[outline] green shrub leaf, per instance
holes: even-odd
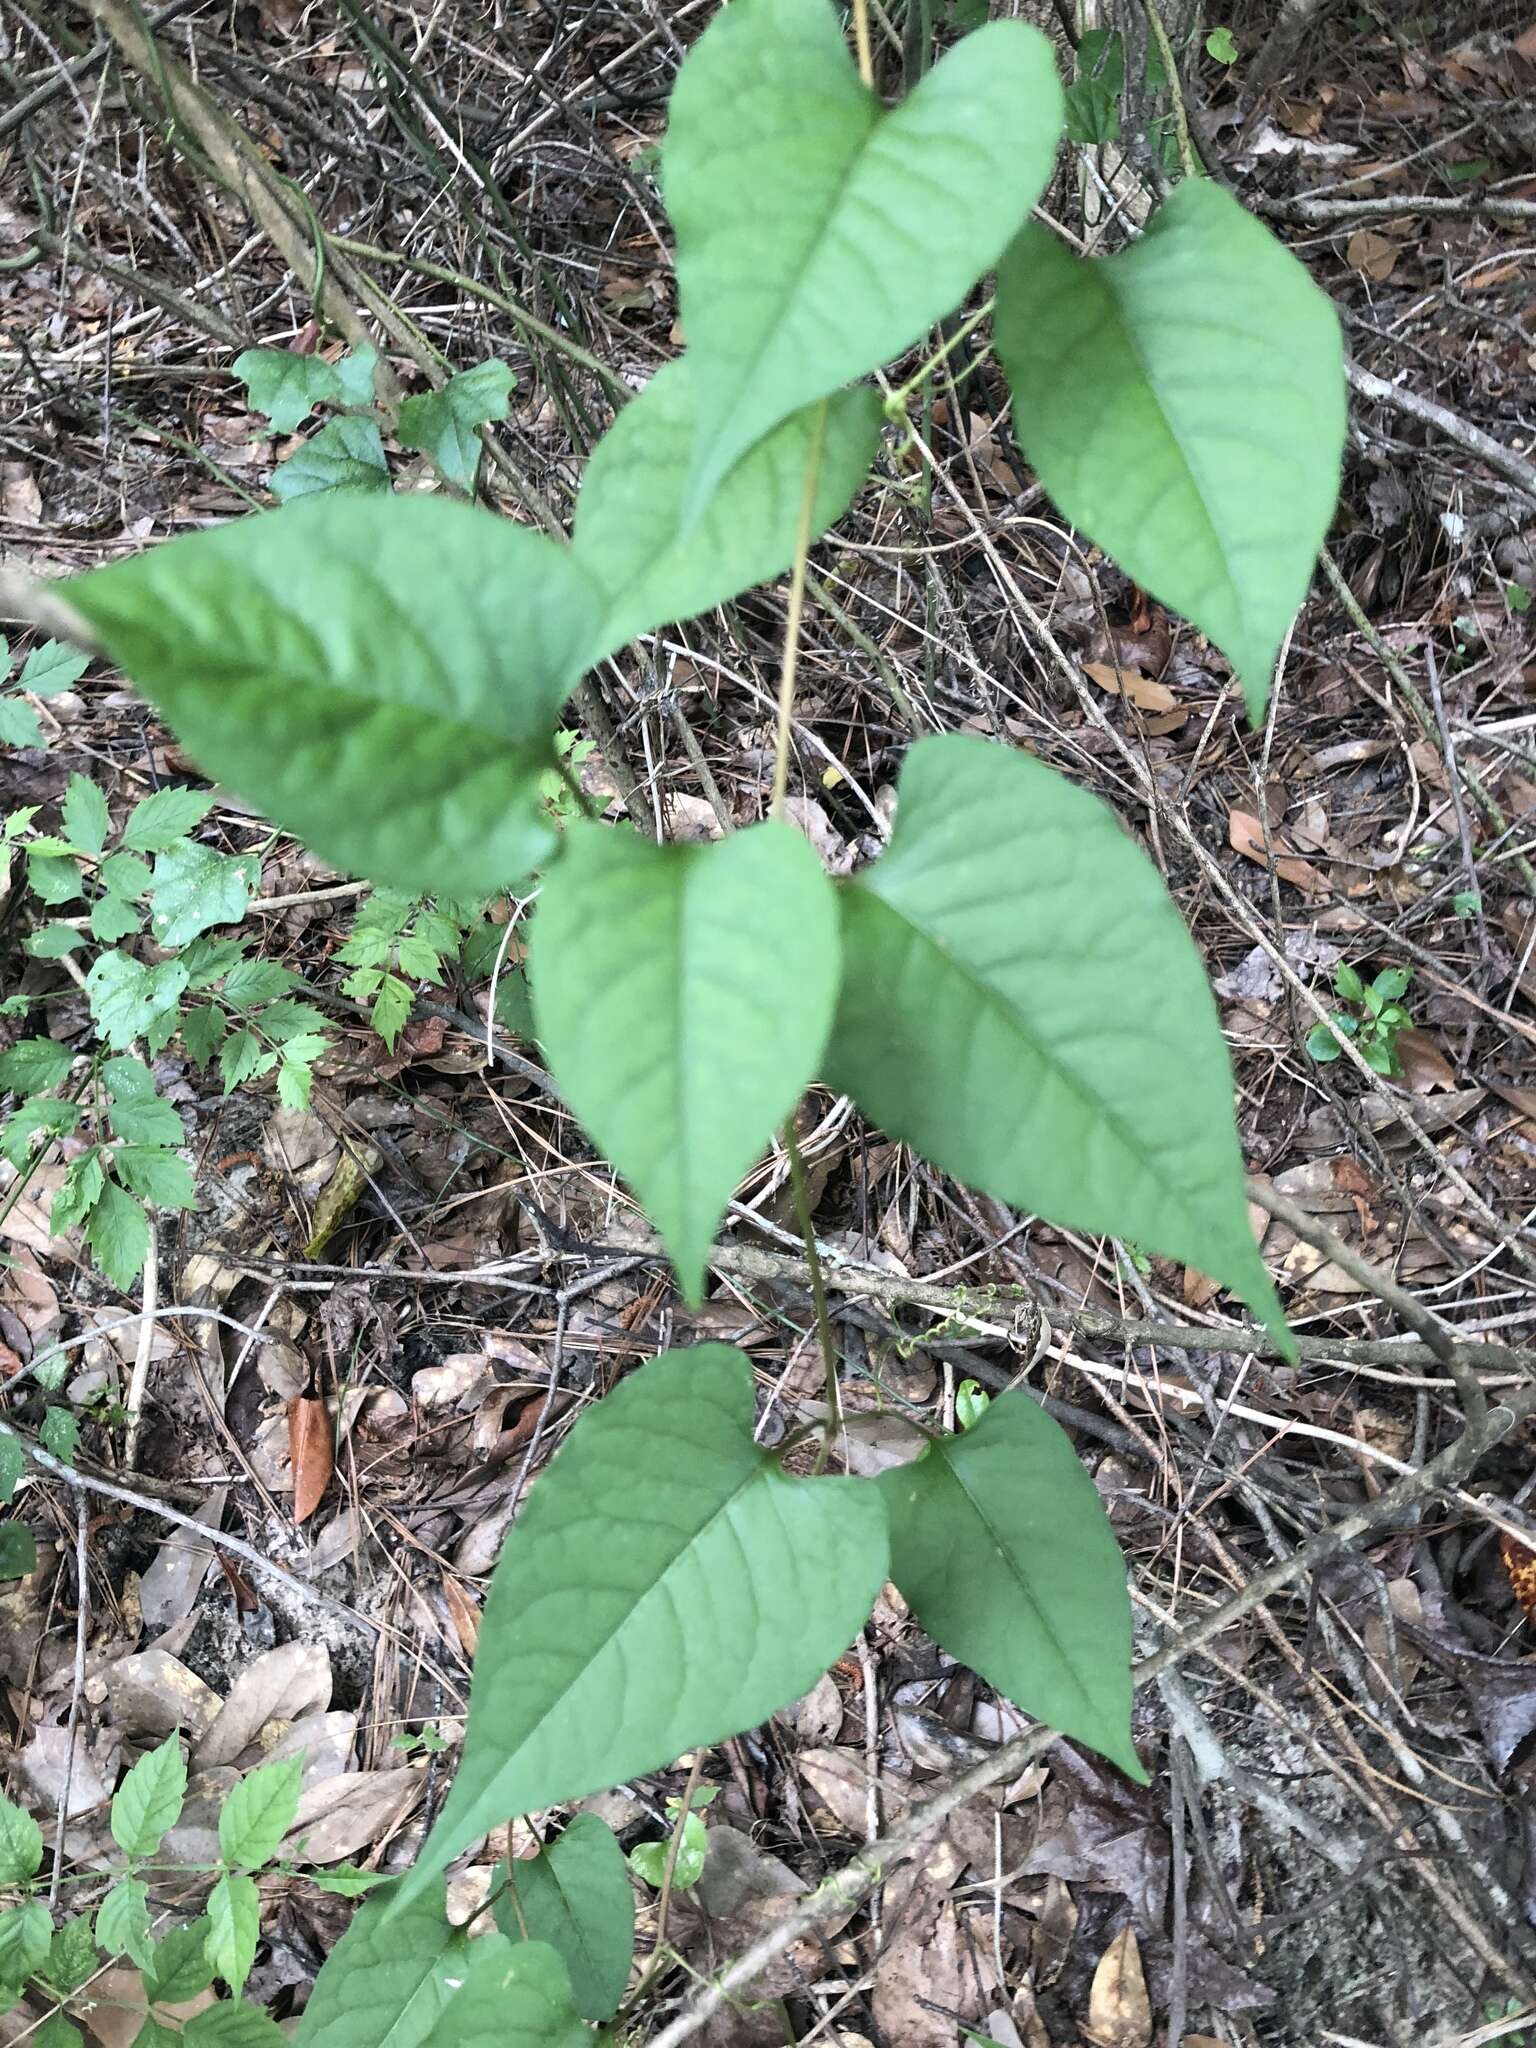
[[[1229,1061],[1200,958],[1157,872],[1101,804],[1028,755],[977,739],[954,735],[921,740],[907,754],[890,848],[842,893],[844,977],[826,1076],[878,1123],[948,1173],[1065,1227],[1120,1236],[1198,1267],[1240,1295],[1283,1337],[1281,1312],[1248,1227]]]
[[[447,1922],[442,1886],[434,1895],[397,1906],[398,1886],[366,1901],[322,1967],[299,2024],[295,2048],[420,2048],[464,1979],[469,1939]]]
[[[206,1960],[216,1975],[238,1996],[253,1966],[259,1933],[260,1903],[258,1888],[251,1877],[226,1873],[218,1879],[209,1895],[207,1909]]]
[[[68,690],[84,673],[90,662],[90,656],[56,640],[49,640],[34,648],[28,656],[16,681],[15,688],[49,698]]]
[[[143,1966],[145,1990],[152,2002],[175,2005],[191,1999],[211,1983],[214,1973],[207,1952],[211,1928],[209,1918],[205,1915],[174,1929],[154,1946],[151,1962]]]
[[[157,1021],[174,1012],[188,981],[187,969],[174,958],[151,967],[125,953],[115,951],[101,954],[86,975],[86,988],[93,1020],[109,1047],[121,1049],[150,1030]]]
[[[726,1201],[815,1073],[830,1025],[839,979],[836,893],[804,839],[785,824],[764,823],[712,844],[661,847],[628,833],[578,823],[568,830],[565,854],[547,878],[534,923],[531,976],[539,1039],[567,1102],[636,1192],[666,1243],[689,1301],[700,1299],[707,1252]]]
[[[543,536],[461,503],[423,497],[370,499],[345,494],[185,536],[70,582],[69,594],[121,664],[207,768],[335,863],[408,889],[485,896],[534,867],[554,843],[539,797],[539,776],[552,760],[550,729],[592,640],[599,595],[567,550]]]
[[[184,839],[164,850],[156,857],[150,894],[154,940],[167,950],[181,947],[215,925],[240,922],[244,918],[259,865],[251,856],[226,856],[209,847]]]
[[[20,1041],[0,1056],[0,1089],[8,1089],[25,1096],[60,1085],[67,1076],[75,1056],[72,1049],[50,1038],[31,1038]]]
[[[18,1988],[47,1961],[54,1926],[47,1907],[38,1901],[12,1907],[0,1913],[0,1983]]]
[[[177,1154],[162,1146],[120,1146],[112,1154],[113,1170],[124,1186],[143,1200],[162,1208],[189,1210],[196,1207],[195,1185],[190,1169]]]
[[[1062,1429],[1026,1394],[1014,1390],[995,1398],[970,1430],[934,1443],[916,1462],[883,1472],[877,1482],[887,1504],[894,1581],[933,1639],[1031,1715],[1095,1748],[1145,1783],[1130,1737],[1131,1618],[1122,1556],[1095,1487]]]
[[[122,849],[141,853],[162,851],[195,829],[214,801],[211,794],[182,786],[170,786],[153,792],[138,802],[131,813],[121,839]]]
[[[156,1748],[141,1756],[123,1779],[111,1802],[111,1832],[119,1847],[131,1858],[151,1856],[159,1847],[163,1837],[179,1818],[186,1793],[187,1769],[176,1733],[172,1733]]]
[[[578,556],[609,595],[591,662],[659,624],[687,619],[781,574],[794,559],[807,467],[819,406],[811,406],[786,420],[735,464],[684,539],[684,499],[695,439],[694,357],[667,364],[619,414],[590,457],[577,506],[573,541]],[[868,387],[834,395],[827,410],[813,511],[812,536],[820,535],[844,513],[873,461],[881,420],[880,395]]]
[[[1134,577],[1209,636],[1234,664],[1255,723],[1262,715],[1280,642],[1306,594],[1337,496],[1347,413],[1338,317],[1297,260],[1243,207],[1213,182],[1191,178],[1180,185],[1137,243],[1108,259],[1085,262],[1034,223],[1024,229],[1000,266],[995,328],[999,352],[1013,390],[1015,431],[1040,480],[1065,515]]]
[[[249,2002],[238,1999],[209,2006],[186,2023],[179,2038],[190,2048],[286,2048],[286,2036],[273,2019],[261,2008]]]
[[[103,1186],[86,1222],[86,1242],[104,1274],[120,1289],[126,1291],[140,1273],[149,1248],[150,1230],[147,1215],[139,1202],[109,1181]]]
[[[18,1885],[33,1876],[41,1866],[43,1851],[42,1836],[37,1823],[29,1813],[0,1794],[0,1885]]]
[[[476,430],[482,424],[506,419],[510,393],[516,381],[506,363],[492,359],[452,376],[441,389],[405,398],[399,410],[398,439],[403,447],[425,451],[445,478],[467,490],[473,485],[482,445]]]
[[[465,1845],[508,1816],[548,1807],[657,1768],[689,1748],[747,1729],[808,1689],[856,1634],[886,1573],[887,1543],[881,1496],[862,1480],[789,1478],[753,1441],[753,1378],[745,1357],[725,1346],[667,1352],[636,1372],[583,1417],[536,1486],[508,1538],[487,1599],[475,1664],[464,1756],[442,1815],[404,1886],[407,1897],[432,1880]]]
[[[229,1864],[253,1869],[261,1867],[275,1855],[294,1820],[299,1800],[303,1761],[296,1757],[257,1768],[246,1774],[226,1799],[219,1817],[218,1831],[221,1852]]]
[[[274,470],[270,488],[283,503],[334,491],[388,492],[390,475],[379,429],[371,419],[346,415],[331,421]]]
[[[95,1924],[95,1940],[108,1956],[126,1954],[142,1968],[149,1966],[154,1950],[151,1934],[147,1885],[140,1879],[123,1878],[113,1885],[97,1909]]]
[[[735,0],[714,19],[684,63],[674,90],[662,159],[664,193],[676,232],[678,289],[698,408],[685,514],[690,523],[741,455],[781,420],[901,352],[960,302],[1027,217],[1050,175],[1062,118],[1062,97],[1048,40],[1017,22],[993,22],[962,41],[889,114],[862,84],[828,0]]]
[[[37,1555],[36,1542],[30,1530],[25,1524],[13,1520],[0,1522],[0,1583],[28,1577],[37,1567]]]
[[[512,1858],[507,1865],[510,1890],[497,1897],[494,1911],[499,1928],[512,1940],[524,1938],[517,1917],[520,1909],[527,1940],[546,1943],[564,1960],[577,2010],[586,2020],[603,2021],[614,2015],[623,1996],[633,1956],[635,1924],[634,1897],[623,1852],[610,1828],[594,1814],[578,1814],[560,1836],[532,1858]]]
[[[278,348],[252,347],[236,357],[231,367],[235,376],[245,384],[250,408],[268,417],[274,434],[293,433],[319,404],[340,402],[345,394],[336,367],[321,357]]]
[[[61,804],[61,815],[65,833],[71,845],[86,853],[99,854],[105,843],[109,822],[106,800],[98,786],[87,777],[77,773],[72,775]]]
[[[471,1944],[462,1984],[449,2008],[427,2036],[422,2048],[593,2048],[594,2037],[576,2011],[563,1965],[555,1950],[537,1941],[515,1944],[498,1933],[479,1938]]]

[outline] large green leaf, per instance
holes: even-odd
[[[475,1939],[469,1950],[462,1986],[423,2044],[423,2048],[592,2048],[596,2038],[577,2014],[561,1959],[553,1949],[539,1942],[514,1943],[499,1933]]]
[[[1131,1622],[1123,1559],[1096,1490],[1062,1429],[1028,1396],[1015,1390],[994,1400],[971,1430],[936,1442],[914,1463],[888,1470],[878,1477],[890,1524],[893,1579],[929,1635],[1032,1715],[1099,1750],[1138,1778],[1145,1778],[1129,1737]]]
[[[514,1857],[507,1863],[508,1889],[495,1899],[496,1922],[507,1936],[546,1943],[560,1955],[568,1971],[576,2007],[587,2020],[601,2021],[613,2016],[623,1996],[633,1956],[635,1921],[634,1896],[623,1852],[610,1828],[594,1814],[582,1813],[552,1842],[531,1859]]]
[[[546,880],[535,921],[530,971],[539,1039],[566,1100],[638,1195],[666,1243],[690,1302],[699,1300],[709,1245],[731,1192],[815,1074],[830,1028],[839,979],[836,893],[804,839],[785,824],[767,822],[711,844],[664,846],[596,825],[572,825],[563,857]]]
[[[861,84],[829,0],[735,0],[716,16],[681,68],[661,160],[665,197],[675,226],[680,310],[692,356],[698,415],[685,513],[690,523],[740,456],[781,420],[898,354],[956,306],[1025,220],[1051,172],[1062,118],[1062,95],[1047,39],[1016,21],[994,22],[965,37],[891,113]]]
[[[375,1895],[359,1908],[347,1932],[331,1952],[317,1978],[297,2031],[296,2048],[420,2048],[463,1982],[469,1941],[465,1933],[448,1922],[441,1885],[434,1894],[404,1906],[393,1903],[399,1887]]]
[[[591,455],[576,510],[574,544],[578,558],[609,595],[592,661],[656,625],[692,617],[784,572],[793,559],[802,512],[807,467],[821,407],[814,405],[786,420],[742,458],[724,479],[685,540],[683,508],[695,431],[694,358],[689,355],[661,369],[638,397],[626,405]],[[881,403],[875,390],[862,387],[831,398],[822,433],[811,534],[818,536],[844,513],[871,465],[880,428]]]
[[[486,1603],[474,1671],[464,1757],[442,1814],[401,1894],[413,1897],[468,1843],[508,1816],[542,1809],[658,1768],[688,1749],[749,1728],[809,1688],[858,1631],[886,1572],[887,1542],[882,1498],[862,1480],[789,1478],[753,1441],[753,1377],[742,1354],[714,1344],[664,1354],[632,1375],[584,1416],[539,1482],[507,1540]]]
[[[1025,227],[1000,266],[995,326],[998,349],[1014,393],[1014,429],[1041,481],[1065,515],[1134,577],[1206,633],[1233,662],[1255,722],[1262,714],[1278,647],[1306,592],[1337,496],[1346,417],[1346,395],[1338,318],[1299,262],[1233,198],[1212,182],[1190,178],[1179,187],[1138,242],[1109,259],[1085,262],[1036,224]]]
[[[463,503],[428,497],[374,499],[344,492],[187,536],[69,582],[69,597],[210,773],[234,786],[331,861],[406,889],[483,896],[526,873],[553,845],[538,780],[552,759],[549,731],[592,640],[599,595],[567,548]]]
[[[844,974],[826,1076],[889,1132],[956,1177],[1060,1225],[1123,1237],[1196,1266],[1238,1293],[1282,1334],[1280,1311],[1248,1226],[1229,1062],[1200,958],[1158,874],[1104,806],[1032,757],[976,738],[946,736],[921,740],[907,754],[890,848],[842,893]]]

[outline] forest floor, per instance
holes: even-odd
[[[1196,1622],[1206,1637],[1142,1671],[1134,1722],[1149,1788],[1067,1744],[964,1806],[853,1915],[800,1940],[698,2036],[722,2043],[1258,2048],[1536,2041],[1536,1656],[1519,1596],[1536,1435],[1497,1429],[1497,1392],[1536,1371],[1536,16],[1528,5],[1321,5],[1295,44],[1270,39],[1277,7],[1240,0],[1232,64],[1193,44],[1184,67],[1195,136],[1210,168],[1284,236],[1340,311],[1355,378],[1342,504],[1262,730],[1251,730],[1222,657],[1067,532],[1018,453],[996,361],[960,348],[915,423],[932,462],[889,439],[873,480],[813,556],[798,705],[795,818],[837,875],[879,850],[901,751],[916,732],[968,730],[1029,748],[1108,800],[1159,865],[1209,965],[1236,1071],[1244,1156],[1272,1196],[1253,1216],[1304,1356],[1294,1368],[1235,1337],[1240,1310],[1193,1271],[1009,1213],[931,1171],[824,1092],[807,1098],[801,1135],[846,1364],[849,1467],[878,1470],[911,1413],[952,1418],[957,1386],[1028,1383],[1072,1433],[1129,1556],[1141,1660]],[[199,1205],[161,1220],[149,1286],[115,1289],[76,1235],[48,1234],[68,1141],[29,1170],[0,1165],[0,1364],[12,1375],[69,1342],[61,1389],[81,1428],[73,1476],[33,1461],[16,1497],[39,1563],[0,1591],[1,1746],[9,1787],[89,1881],[121,1763],[170,1727],[223,1731],[194,1778],[191,1841],[243,1760],[304,1746],[307,1858],[394,1871],[412,1859],[453,1764],[486,1577],[520,1498],[590,1397],[666,1346],[714,1337],[741,1346],[788,1418],[819,1395],[806,1277],[781,1154],[738,1190],[702,1309],[683,1307],[638,1211],[588,1151],[518,1029],[516,968],[490,1025],[487,963],[446,957],[390,1049],[344,990],[340,952],[364,895],[219,789],[197,837],[258,864],[241,931],[331,1019],[309,1109],[281,1109],[269,1077],[222,1089],[171,1041],[155,1075],[182,1115]],[[142,17],[218,116],[200,136],[168,123],[154,69],[108,56],[132,10],[0,0],[0,548],[39,577],[71,573],[268,502],[276,441],[230,369],[251,343],[339,353],[345,308],[404,384],[499,357],[518,379],[481,471],[482,495],[516,518],[563,521],[618,381],[637,389],[680,345],[655,153],[674,71],[707,6],[562,0],[174,0]],[[810,1887],[1022,1721],[921,1635],[889,1588],[856,1649],[796,1707],[705,1756],[711,1849],[702,1883],[675,1898],[637,2043]],[[571,712],[587,792],[655,837],[707,837],[763,814],[786,592],[774,588],[610,660]],[[48,830],[74,775],[97,784],[113,817],[196,766],[100,664],[32,703],[39,742],[0,750],[0,812],[33,805]],[[0,885],[3,994],[32,998],[26,1028],[83,1047],[92,1030],[75,963],[24,950],[46,918],[18,858]],[[297,1879],[271,1878],[252,1995],[291,2016],[352,1909]],[[1066,148],[1044,211],[1093,249],[1148,210],[1136,147]],[[1308,1051],[1341,969],[1407,975],[1397,1075]],[[677,1771],[591,1801],[628,1845],[661,1837]],[[291,271],[262,217],[272,180],[304,192],[324,264]],[[133,2039],[132,1973],[105,1973],[70,2008],[99,2048]],[[925,54],[898,5],[877,53],[891,95]],[[457,1906],[476,1910],[503,1838],[454,1874]],[[147,1419],[130,1465],[120,1410],[147,1369]],[[44,1398],[23,1379],[5,1413],[35,1444]],[[197,1911],[197,1880],[159,1881],[157,1913]],[[45,2010],[29,1999],[0,2022],[4,2041],[27,2039]],[[1479,1351],[1453,1383],[1436,1323]],[[656,1895],[639,1885],[642,1955],[655,1933]]]

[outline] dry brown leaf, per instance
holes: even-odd
[[[1101,662],[1088,662],[1083,664],[1082,672],[1095,686],[1109,694],[1121,696],[1142,710],[1154,713],[1165,713],[1175,709],[1177,700],[1173,692],[1164,684],[1131,670]]]
[[[1400,253],[1399,245],[1374,231],[1362,229],[1351,235],[1346,246],[1346,260],[1352,269],[1374,282],[1384,282],[1391,276]]]
[[[1128,1923],[1113,1941],[1096,1968],[1090,1992],[1086,2033],[1097,2048],[1150,2048],[1153,2031],[1153,2017],[1138,1945],[1132,1928]]]
[[[466,1660],[473,1660],[477,1646],[480,1610],[459,1579],[451,1573],[444,1573],[441,1582],[443,1597],[461,1650]]]
[[[1453,1091],[1457,1083],[1454,1070],[1430,1034],[1416,1027],[1407,1027],[1398,1032],[1396,1044],[1403,1071],[1403,1083],[1415,1094],[1426,1094],[1436,1089]]]
[[[328,1709],[333,1689],[329,1652],[322,1642],[297,1640],[262,1653],[238,1674],[221,1709],[196,1748],[194,1761],[200,1769],[237,1762],[252,1748],[268,1748],[295,1720]],[[273,1723],[279,1724],[263,1743],[262,1737]]]
[[[1327,880],[1315,866],[1294,854],[1282,834],[1271,831],[1271,842],[1275,851],[1275,871],[1279,877],[1306,893],[1327,893],[1329,886]],[[1258,817],[1246,811],[1234,809],[1229,813],[1229,842],[1234,851],[1263,868],[1269,865],[1262,825]]]
[[[302,1525],[316,1509],[332,1476],[334,1465],[332,1426],[326,1403],[316,1397],[302,1396],[288,1403],[289,1450],[294,1492],[293,1517],[296,1526]]]
[[[352,1774],[323,1781],[306,1789],[301,1796],[289,1844],[305,1843],[302,1860],[307,1867],[356,1857],[395,1830],[425,1792],[426,1774],[410,1768]]]

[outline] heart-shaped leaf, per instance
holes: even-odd
[[[479,425],[505,419],[515,378],[507,364],[493,358],[453,376],[438,390],[405,398],[399,411],[398,436],[402,446],[426,451],[443,475],[467,491],[473,484],[482,448],[477,431]]]
[[[967,37],[889,114],[861,83],[828,0],[732,0],[714,19],[680,70],[661,159],[665,197],[676,231],[680,310],[693,361],[697,419],[685,517],[690,524],[740,456],[781,420],[898,354],[959,303],[1026,218],[1050,174],[1062,120],[1062,95],[1047,39],[1016,21],[993,22]]]
[[[1158,874],[1101,803],[1025,753],[953,734],[914,744],[902,770],[894,835],[886,853],[842,893],[844,972],[826,1076],[890,1133],[957,1178],[1063,1226],[1122,1237],[1197,1266],[1239,1294],[1282,1336],[1285,1324],[1248,1225],[1229,1061],[1200,958]]]
[[[1131,1622],[1123,1559],[1097,1491],[1064,1432],[1028,1395],[1014,1390],[994,1399],[973,1428],[934,1443],[916,1462],[885,1471],[877,1481],[888,1505],[894,1581],[933,1639],[1031,1715],[1093,1747],[1145,1782],[1129,1733]]]
[[[1062,512],[1131,575],[1216,641],[1241,677],[1251,718],[1261,718],[1279,645],[1306,592],[1335,505],[1346,420],[1346,394],[1338,318],[1299,262],[1229,194],[1208,180],[1181,183],[1138,242],[1108,259],[1085,262],[1037,224],[1025,227],[1000,266],[995,324],[998,349],[1014,393],[1014,427],[1026,455]]]
[[[465,504],[427,497],[373,499],[344,492],[177,539],[69,582],[69,597],[210,775],[229,783],[337,865],[410,890],[480,897],[527,873],[552,847],[539,778],[552,761],[550,729],[591,642],[600,597],[569,551],[552,540]]]
[[[665,1354],[634,1373],[584,1416],[539,1482],[507,1539],[484,1609],[462,1762],[441,1817],[399,1895],[413,1897],[468,1843],[507,1817],[550,1806],[658,1768],[690,1748],[749,1728],[809,1688],[856,1634],[886,1573],[887,1543],[882,1498],[862,1480],[791,1478],[753,1442],[753,1376],[741,1353],[713,1344]]]
[[[836,894],[805,840],[786,825],[768,822],[712,844],[663,846],[597,825],[573,825],[541,895],[533,932],[531,978],[538,1035],[561,1091],[603,1151],[635,1190],[666,1243],[689,1301],[698,1301],[710,1242],[733,1189],[816,1073],[835,1007],[839,969]]]
[[[792,562],[802,514],[808,460],[818,431],[819,405],[794,414],[755,446],[731,469],[684,540],[683,500],[693,453],[696,417],[693,359],[686,356],[660,370],[637,398],[626,405],[591,455],[577,506],[573,541],[577,556],[609,596],[592,662],[654,626],[694,616],[782,573]],[[882,415],[879,395],[863,387],[832,397],[821,433],[811,533],[816,538],[845,512],[873,460]]]

